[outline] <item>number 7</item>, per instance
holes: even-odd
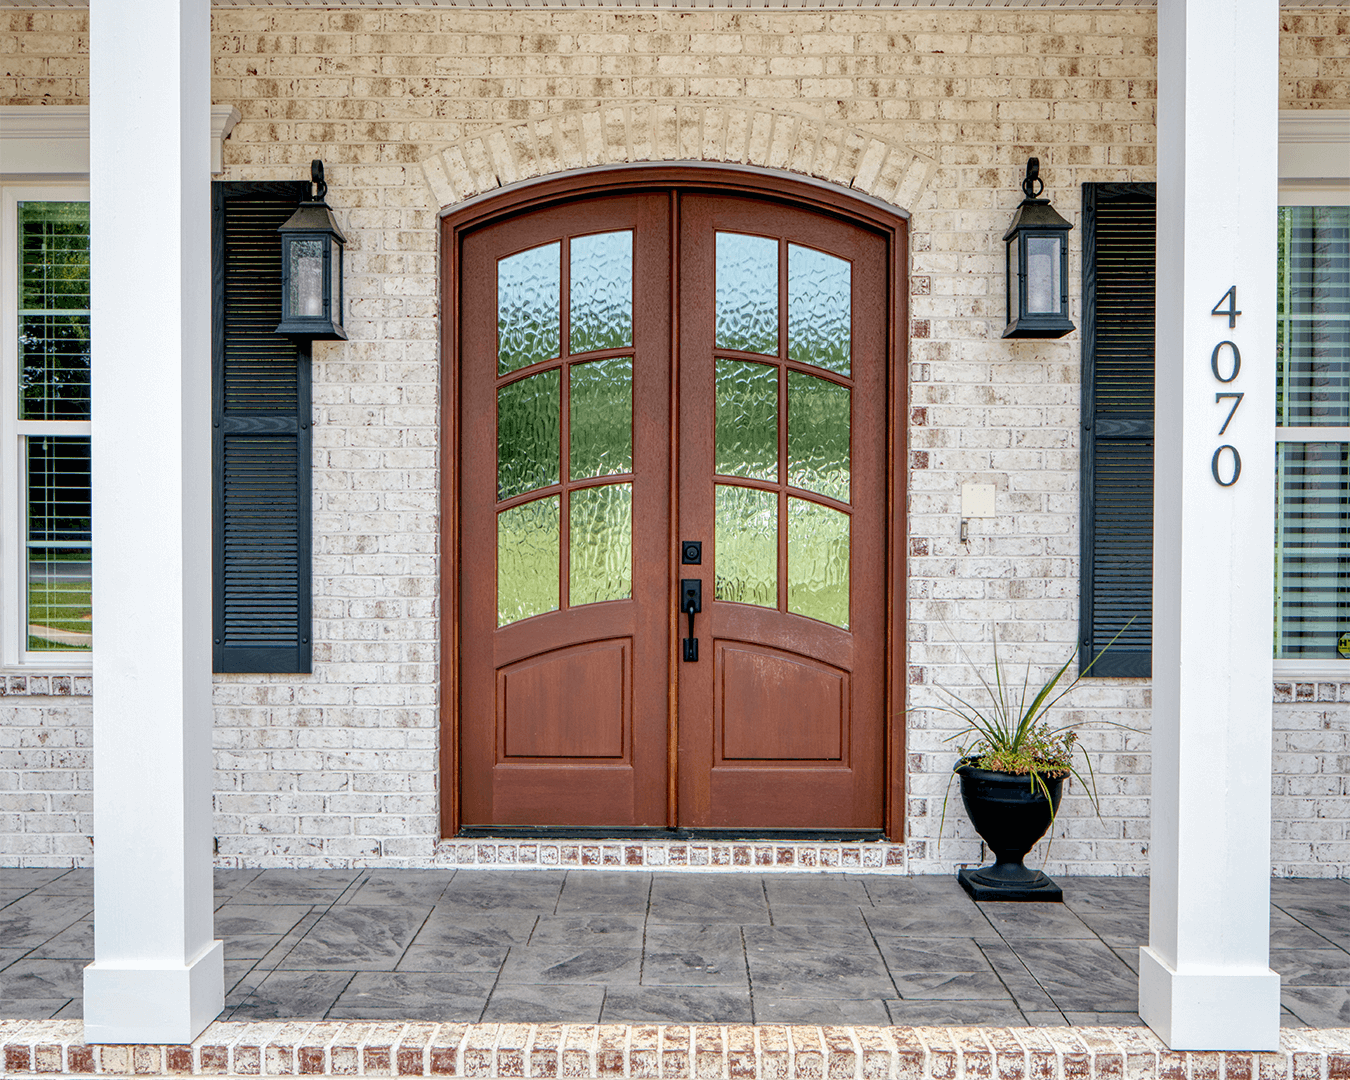
[[[1244,396],[1242,392],[1231,392],[1229,393],[1216,393],[1216,403],[1220,402],[1222,399],[1229,398],[1235,399],[1228,415],[1218,434],[1222,436],[1231,422]]]

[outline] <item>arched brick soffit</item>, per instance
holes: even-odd
[[[937,163],[905,146],[832,121],[772,109],[695,103],[624,102],[502,125],[458,141],[422,162],[423,173],[437,203],[443,210],[469,198],[549,174],[600,166],[655,161],[699,161],[742,164],[797,173],[859,191],[903,210],[915,206],[931,180]]]

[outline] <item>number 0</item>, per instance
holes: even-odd
[[[1234,446],[1226,444],[1219,447],[1215,452],[1212,458],[1211,465],[1212,474],[1216,482],[1221,486],[1227,487],[1232,486],[1237,482],[1241,471],[1241,461],[1239,452]],[[1232,477],[1226,481],[1220,477],[1220,457],[1225,450],[1231,451],[1232,459]]]
[[[1211,367],[1215,378],[1222,383],[1230,383],[1235,380],[1240,371],[1241,360],[1239,349],[1234,342],[1226,340],[1215,346],[1211,356]],[[1227,378],[1220,374],[1219,363],[1220,352],[1226,346],[1232,351],[1232,370]]]

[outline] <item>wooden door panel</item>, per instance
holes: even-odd
[[[535,764],[519,764],[508,762],[498,765],[487,774],[494,825],[513,826],[534,826],[556,824],[578,827],[615,826],[615,822],[645,825],[650,792],[638,782],[639,773],[629,765],[608,766],[572,764],[564,768]],[[664,815],[664,797],[661,809]]]
[[[631,740],[632,699],[631,638],[620,638],[565,648],[517,662],[498,671],[499,762],[523,758],[616,759],[627,758]]]
[[[716,729],[718,751],[714,766],[733,761],[842,761],[848,742],[848,719],[851,691],[849,673],[799,655],[786,654],[749,643],[719,641],[714,644]],[[816,720],[809,726],[793,724],[789,719],[802,713]]]

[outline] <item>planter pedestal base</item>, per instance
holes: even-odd
[[[1050,878],[1040,871],[1033,871],[1019,864],[1014,868],[1021,873],[999,872],[1005,868],[1013,869],[1012,865],[996,863],[992,866],[975,869],[961,869],[957,875],[959,883],[975,901],[1006,901],[1063,902],[1062,889]]]

